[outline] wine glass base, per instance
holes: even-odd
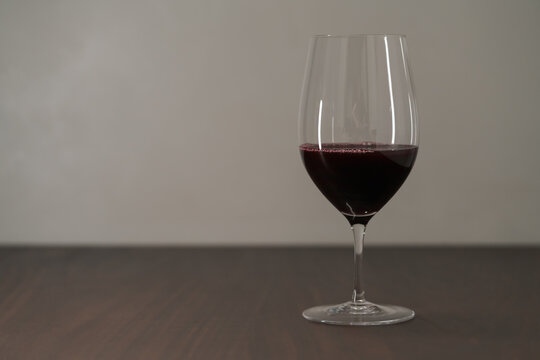
[[[303,317],[308,320],[327,324],[340,325],[365,326],[376,325],[385,325],[394,324],[407,321],[413,319],[415,315],[414,311],[404,307],[392,305],[379,305],[366,301],[358,302],[354,303],[350,301],[342,304],[312,307],[303,312]]]

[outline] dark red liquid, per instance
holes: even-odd
[[[357,144],[322,144],[322,149],[316,144],[305,144],[299,147],[305,167],[311,178],[319,189],[332,204],[348,219],[351,224],[360,223],[365,225],[377,211],[385,205],[401,186],[407,177],[415,161],[418,147],[410,145]]]

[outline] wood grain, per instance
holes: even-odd
[[[366,262],[368,298],[374,301],[395,303],[413,308],[418,313],[414,321],[392,326],[359,328],[322,325],[308,322],[301,317],[301,310],[314,305],[344,301],[350,296],[352,250],[337,248],[250,249],[144,248],[135,249],[3,248],[0,252],[0,359],[364,359],[540,359],[540,249],[505,249],[409,248],[403,249],[367,248]]]

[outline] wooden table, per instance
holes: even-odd
[[[311,323],[301,317],[302,310],[313,305],[338,302],[348,299],[351,290],[352,250],[340,248],[233,248],[229,249],[193,248],[86,249],[82,248],[0,248],[0,359],[336,359],[540,359],[540,249],[367,248],[366,262],[368,298],[374,301],[389,302],[411,307],[418,313],[416,319],[399,325],[372,327],[342,327]]]

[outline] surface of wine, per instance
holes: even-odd
[[[334,206],[348,219],[351,224],[359,223],[366,224],[373,215],[385,205],[405,181],[415,161],[418,148],[412,145],[392,145],[365,143],[356,144],[342,143],[335,143],[331,144],[304,144],[300,146],[301,155],[305,166],[311,178],[319,189]]]

